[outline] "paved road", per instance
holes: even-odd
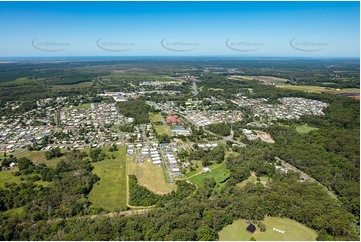
[[[162,158],[163,165],[165,166],[167,172],[168,178],[170,183],[173,183],[173,179],[170,174],[169,168],[166,160],[164,154],[162,147],[160,147],[160,151]]]

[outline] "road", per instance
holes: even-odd
[[[314,182],[323,187],[323,188],[331,198],[337,199],[337,197],[332,191],[328,190],[328,188],[323,185],[318,181],[302,171],[297,168],[289,163],[283,160],[278,157],[275,157],[276,160],[281,162],[281,165],[288,169],[293,171],[298,172],[300,173],[300,177],[301,177],[305,180],[309,181]]]
[[[160,151],[162,158],[163,165],[165,166],[167,172],[168,178],[170,183],[173,183],[173,178],[171,177],[168,165],[164,155],[162,147],[160,147]]]

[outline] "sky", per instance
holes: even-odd
[[[0,57],[57,56],[238,56],[323,57],[359,57],[360,49],[360,2],[355,2],[0,2]]]

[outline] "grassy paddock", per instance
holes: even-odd
[[[82,110],[86,110],[90,108],[90,103],[84,103],[79,106],[75,107],[75,109]]]
[[[214,178],[217,184],[216,185],[215,190],[218,191],[222,189],[224,187],[225,183],[220,183],[229,177],[230,173],[226,166],[226,162],[223,162],[223,163],[210,166],[211,171],[206,173],[202,173],[193,177],[190,178],[190,180],[200,187],[203,187],[206,179],[209,178]]]
[[[154,128],[155,130],[158,135],[162,135],[165,134],[170,136],[171,134],[168,127],[165,125],[154,125]]]
[[[144,163],[137,163],[133,161],[129,161],[127,165],[129,175],[134,174],[137,178],[140,185],[145,187],[154,193],[162,195],[170,193],[172,191],[176,190],[176,185],[174,184],[166,183],[165,179],[165,175],[161,166],[152,164],[152,163],[146,159]]]
[[[302,125],[300,125],[296,126],[296,131],[300,134],[304,134],[308,133],[313,130],[317,130],[318,128],[313,127],[309,126],[306,124]]]
[[[162,122],[163,119],[160,113],[149,113],[149,117],[151,122],[154,123]]]
[[[269,240],[274,241],[316,241],[317,233],[313,230],[301,224],[296,221],[286,218],[271,217],[267,217],[263,222],[266,227],[266,232],[261,232],[257,226],[257,229],[253,235],[256,239],[256,240],[265,241]],[[246,231],[246,227],[249,225],[243,220],[238,220],[229,225],[223,228],[219,233],[220,241],[249,241],[252,235],[252,234]],[[283,234],[279,232],[273,230],[273,228],[279,229],[285,231]]]
[[[285,89],[297,90],[302,91],[308,92],[323,93],[335,94],[350,93],[354,92],[356,93],[360,93],[360,89],[354,88],[335,89],[326,89],[325,87],[315,86],[305,86],[287,85],[278,85],[277,87]]]
[[[241,188],[245,187],[247,183],[255,183],[259,182],[257,180],[257,176],[253,174],[249,177],[249,178],[237,184],[237,186]],[[259,176],[261,184],[266,184],[269,180],[270,179],[266,176],[261,176],[260,178]]]
[[[56,164],[62,159],[64,159],[64,157],[54,158],[50,160],[47,160],[45,156],[45,152],[47,151],[25,151],[25,152],[18,155],[17,158],[21,158],[23,157],[27,158],[33,162],[35,164],[45,163],[47,166],[52,167],[56,167]],[[64,150],[61,151],[64,153]]]
[[[123,147],[119,147],[119,151],[113,152],[116,156],[116,159],[108,159],[98,162],[92,164],[94,167],[93,173],[94,173],[100,177],[100,181],[95,185],[89,195],[89,199],[92,203],[94,207],[101,207],[109,211],[122,210],[126,210],[126,195],[127,191],[126,182],[126,149],[124,145]],[[104,151],[108,150],[106,147]]]

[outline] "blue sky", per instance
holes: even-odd
[[[359,17],[360,7],[359,2],[130,2],[0,2],[0,57],[23,56],[270,56],[319,57],[359,57],[360,47],[360,26]]]

